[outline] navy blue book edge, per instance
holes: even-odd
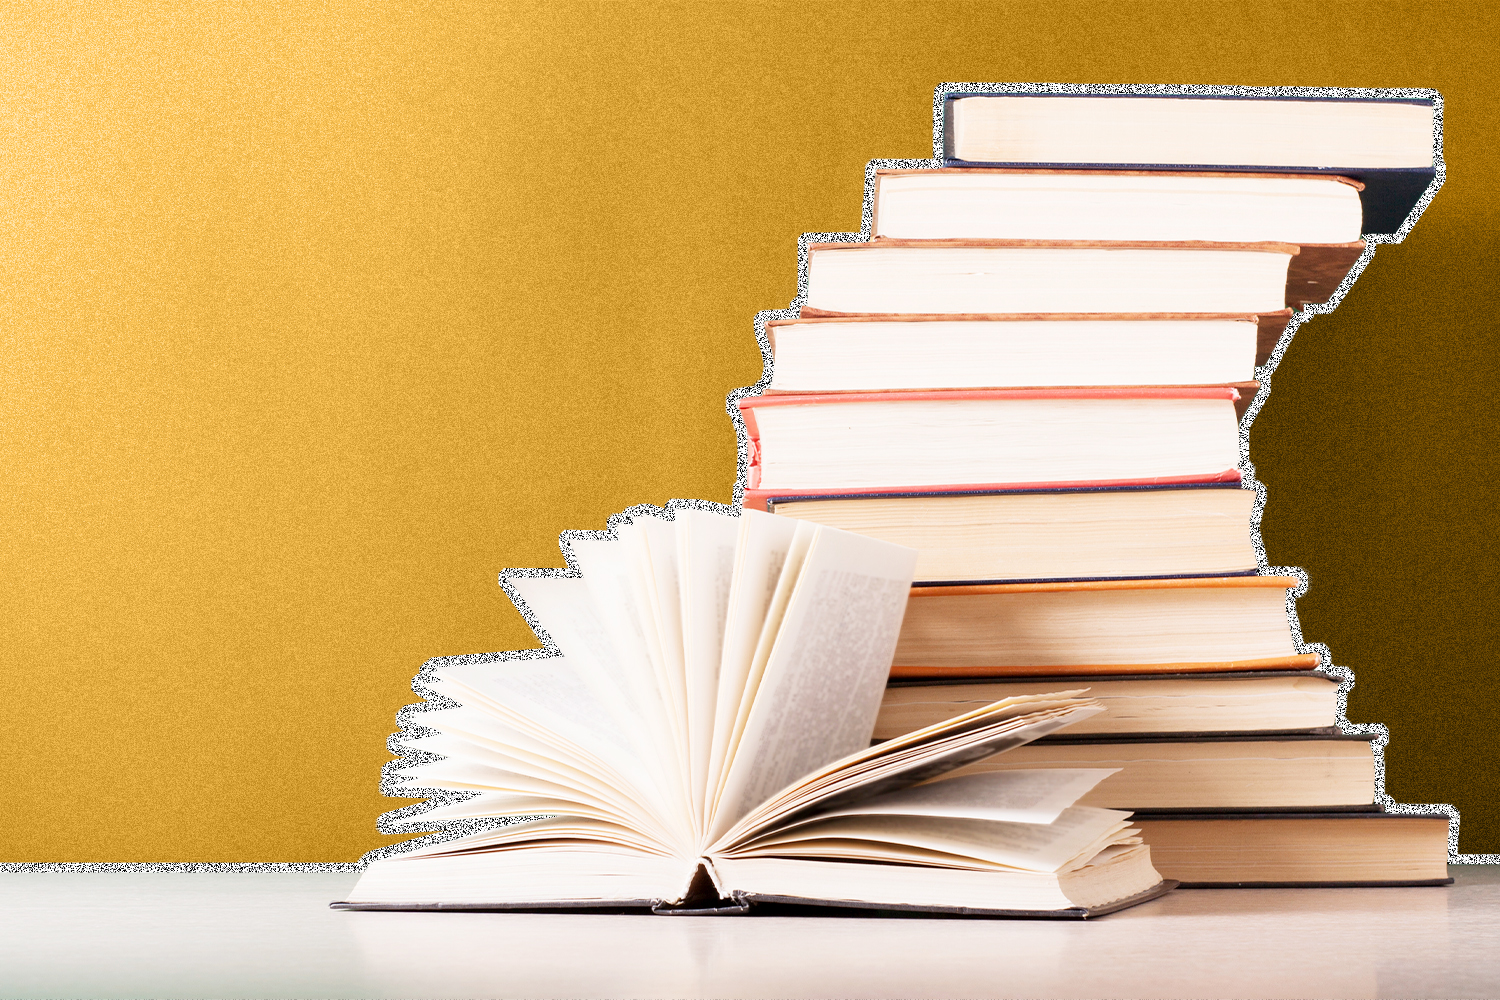
[[[944,163],[948,166],[1091,170],[1155,170],[1177,172],[1208,171],[1263,173],[1327,174],[1352,178],[1361,182],[1362,234],[1386,234],[1398,231],[1436,176],[1435,167],[1389,168],[1357,168],[1226,164],[1001,162],[961,160],[954,155],[951,121],[953,102],[968,97],[1005,96],[1063,97],[1067,95],[1049,93],[1029,94],[976,92],[947,95],[943,112]],[[1181,95],[1162,95],[1161,99],[1247,100],[1254,97],[1185,94]],[[1357,98],[1276,98],[1280,100],[1361,101]],[[1432,100],[1394,99],[1381,103],[1405,103],[1431,106]],[[1090,97],[1138,97],[1142,95],[1126,93],[1078,95]]]

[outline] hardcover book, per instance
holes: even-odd
[[[809,246],[807,270],[808,288],[802,315],[878,314],[1089,313],[1227,313],[1258,314],[1328,300],[1365,250],[1362,242],[1315,246],[1282,243],[1132,242],[1012,240],[879,240],[863,243],[820,243]]]
[[[1016,676],[1055,674],[1127,674],[1153,670],[1164,673],[1310,668],[1318,665],[1317,655],[1297,653],[1286,612],[1286,592],[1299,584],[1295,577],[1237,576],[1224,578],[939,586],[915,587],[901,629],[891,673],[894,678]]]
[[[1012,355],[1021,364],[1058,372],[1054,385],[1124,385],[1221,384],[1250,378],[1249,370],[1265,364],[1291,318],[1287,308],[1253,315],[1200,313],[1101,314],[1093,313],[819,315],[818,310],[804,308],[798,318],[768,321],[766,331],[775,358],[781,358],[786,340],[795,340],[791,372],[773,365],[771,392],[872,391],[919,387],[880,354],[886,351],[904,352],[903,362],[918,366],[927,388],[1002,387],[1010,378],[980,377],[968,372],[959,384],[938,384],[934,379],[967,371],[952,361],[961,345],[975,348],[975,362],[987,373],[998,370],[993,361],[1007,345],[1029,337],[1030,347]],[[1217,323],[1244,321],[1255,323],[1254,362],[1247,372],[1235,347],[1187,341],[1183,333],[1232,330]],[[1104,356],[1102,362],[1075,352],[1071,359],[1081,372],[1109,370],[1126,377],[1104,382],[1072,372],[1049,341],[1084,343]],[[1174,374],[1183,362],[1201,373],[1201,365],[1213,366],[1215,377],[1195,379]],[[1030,325],[1017,334],[995,328],[995,324],[1012,322]],[[809,378],[839,380],[839,384],[805,385]],[[1027,385],[1048,384],[1048,380],[1027,376]],[[829,338],[819,342],[820,327],[828,327]],[[1059,328],[1032,325],[1040,323],[1070,324]],[[895,378],[903,381],[877,385],[877,381]],[[1152,365],[1165,366],[1161,371],[1149,371]]]
[[[1264,173],[1098,171],[950,168],[933,170],[877,170],[873,235],[878,239],[959,239],[1274,242],[1297,244],[1343,244],[1361,239],[1361,183],[1345,177]]]
[[[1239,815],[1210,812],[1162,813],[1136,819],[1153,850],[1153,857],[1164,875],[1193,887],[1446,885],[1453,881],[1447,872],[1449,816],[1433,813],[1399,813],[1372,811],[1267,812]]]
[[[1259,318],[1252,315],[1200,316],[1082,315],[1015,315],[968,319],[938,318],[917,322],[895,317],[851,317],[771,321],[766,329],[773,356],[771,392],[837,392],[1069,386],[1160,386],[1247,383],[1253,381],[1259,338]]]
[[[1042,491],[1004,490],[969,493],[914,493],[833,497],[768,496],[767,509],[777,514],[852,531],[917,550],[916,583],[925,585],[1235,575],[1256,573],[1257,559],[1250,538],[1250,518],[1256,494],[1230,482],[1188,487],[1123,487]]]
[[[1091,697],[1106,706],[1106,711],[1069,727],[1069,736],[1079,738],[1094,736],[1148,738],[1208,733],[1223,735],[1284,735],[1310,731],[1332,732],[1338,720],[1338,681],[1310,669],[1225,672],[1051,675],[1042,677],[895,679],[886,689],[874,731],[875,739],[887,739],[951,718],[1000,699],[1048,692],[1060,686],[1087,686]]]
[[[1066,733],[1022,747],[1001,757],[969,765],[955,773],[960,775],[1035,768],[1108,768],[1116,771],[1079,800],[1080,804],[1131,810],[1143,819],[1164,810],[1237,812],[1344,809],[1366,811],[1376,810],[1374,753],[1370,737],[1319,731],[1299,734],[1241,735],[1194,733],[1140,737],[1071,736]]]
[[[1117,388],[773,395],[745,398],[738,402],[753,447],[748,489],[801,495],[877,492],[906,487],[940,491],[988,486],[1126,485],[1238,480],[1239,442],[1234,388]]]
[[[945,158],[949,164],[1025,167],[1180,170],[1191,167],[1222,172],[1320,173],[1351,178],[1362,183],[1362,233],[1394,233],[1400,228],[1435,177],[1434,149],[1435,103],[1429,98],[1351,98],[1335,99],[1193,95],[1102,95],[1002,94],[978,92],[949,94],[944,103]]]

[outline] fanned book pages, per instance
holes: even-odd
[[[1112,772],[1108,769],[1043,769],[949,776],[952,771],[1104,711],[1078,691],[1054,691],[999,700],[871,746],[912,577],[916,553],[878,540],[754,511],[731,514],[674,506],[672,518],[641,515],[615,528],[616,538],[572,541],[575,576],[511,577],[510,588],[562,655],[445,666],[436,671],[435,688],[457,705],[418,713],[404,745],[425,755],[406,769],[412,791],[447,790],[470,794],[421,815],[419,821],[519,819],[456,838],[439,836],[369,865],[343,909],[648,908],[657,912],[731,913],[768,903],[1087,917],[1167,891],[1125,812],[1073,804]]]

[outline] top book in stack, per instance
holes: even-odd
[[[944,103],[945,158],[948,164],[1077,169],[1100,168],[1340,175],[1360,182],[1364,234],[1398,231],[1435,176],[1434,148],[1435,102],[1426,97],[1339,98],[1137,95],[998,94],[982,92],[949,94]]]

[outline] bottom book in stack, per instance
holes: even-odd
[[[1365,886],[1442,885],[1453,882],[1447,871],[1449,820],[1443,813],[1396,814],[1374,807],[1361,811],[1169,812],[1135,818],[1160,870],[1188,887]]]
[[[1375,800],[1375,753],[1370,737],[1345,734],[1336,727],[1338,681],[1315,671],[1294,671],[895,681],[888,686],[874,736],[887,739],[999,698],[1049,690],[1060,683],[1084,687],[1109,710],[1070,729],[997,758],[969,765],[962,773],[1068,767],[1119,769],[1079,801],[1083,805],[1131,810],[1162,876],[1190,886],[1351,885],[1414,885],[1447,883],[1448,816],[1384,812]]]

